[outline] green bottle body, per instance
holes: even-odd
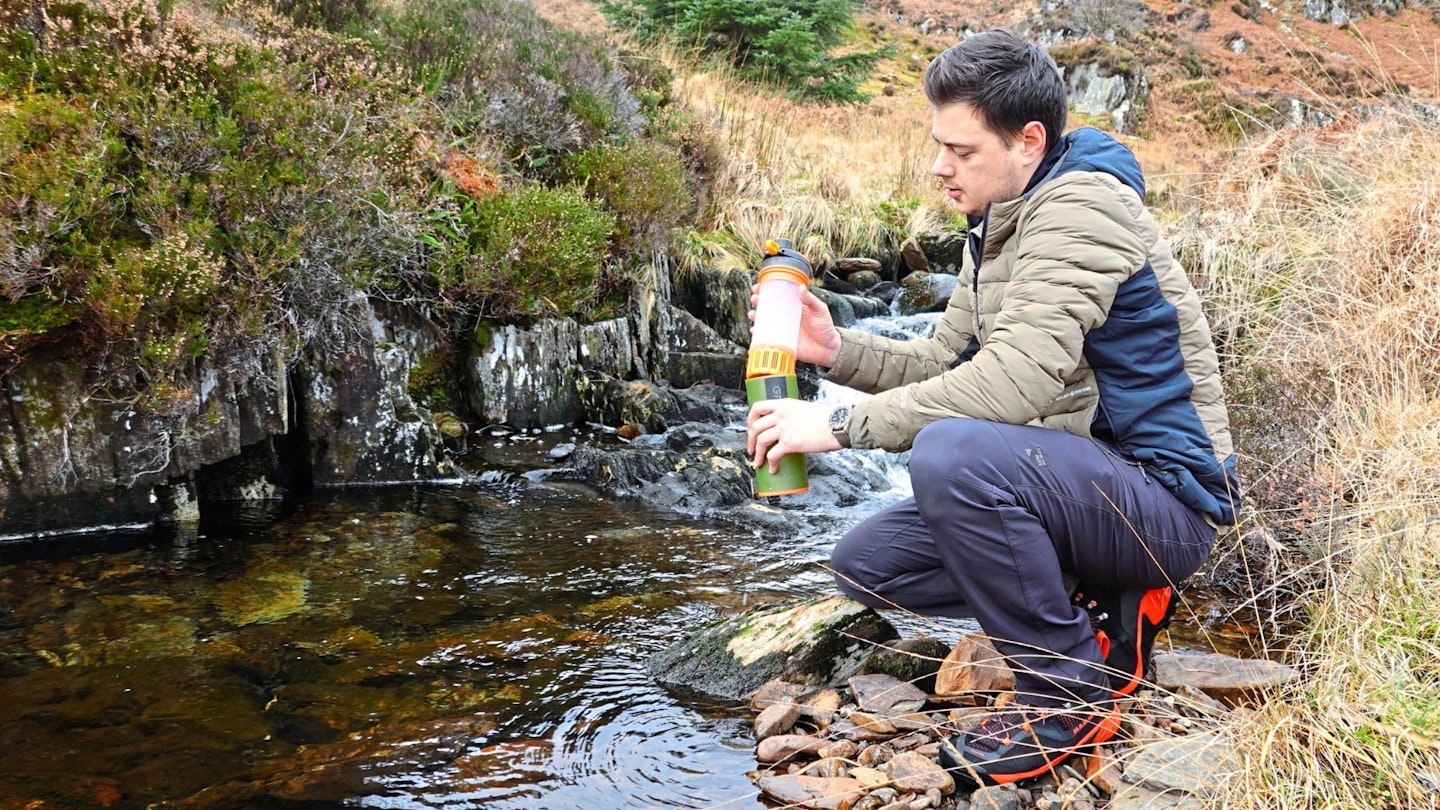
[[[781,457],[778,471],[771,474],[768,461],[756,470],[756,497],[772,497],[799,493],[808,490],[808,477],[805,454],[791,453]],[[750,406],[762,400],[784,398],[799,398],[796,374],[753,376],[745,381],[747,399]]]

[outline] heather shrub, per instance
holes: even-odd
[[[692,211],[695,199],[689,194],[687,173],[677,150],[652,141],[632,141],[618,144],[604,144],[566,156],[558,173],[559,180],[581,186],[587,195],[599,201],[619,218],[621,247],[643,251],[662,245],[669,231]]]
[[[524,186],[482,198],[456,197],[449,208],[432,213],[430,240],[448,300],[461,308],[486,317],[503,319],[563,315],[586,318],[606,301],[608,241],[618,226],[615,217],[574,189]]]

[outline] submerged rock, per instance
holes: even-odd
[[[650,672],[659,683],[736,701],[774,679],[818,686],[838,682],[856,674],[874,644],[898,637],[894,628],[871,609],[840,596],[816,600],[765,606],[710,627],[656,655],[650,662]]]

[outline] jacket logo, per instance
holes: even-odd
[[[1038,448],[1027,448],[1025,452],[1033,464],[1038,467],[1046,467],[1047,465],[1042,449]]]

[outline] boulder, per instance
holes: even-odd
[[[652,675],[659,683],[736,702],[770,680],[779,678],[794,683],[820,686],[840,681],[855,675],[874,644],[898,637],[894,628],[873,610],[840,596],[823,599],[767,605],[726,620],[684,639],[653,657],[648,665]]]
[[[943,312],[957,285],[957,276],[941,273],[930,273],[928,274],[912,274],[906,277],[907,284],[903,287],[895,303],[895,308],[899,315],[912,315],[924,312]]]
[[[966,234],[962,231],[940,231],[915,234],[915,240],[926,259],[929,271],[938,273],[957,274],[962,266],[966,249]]]

